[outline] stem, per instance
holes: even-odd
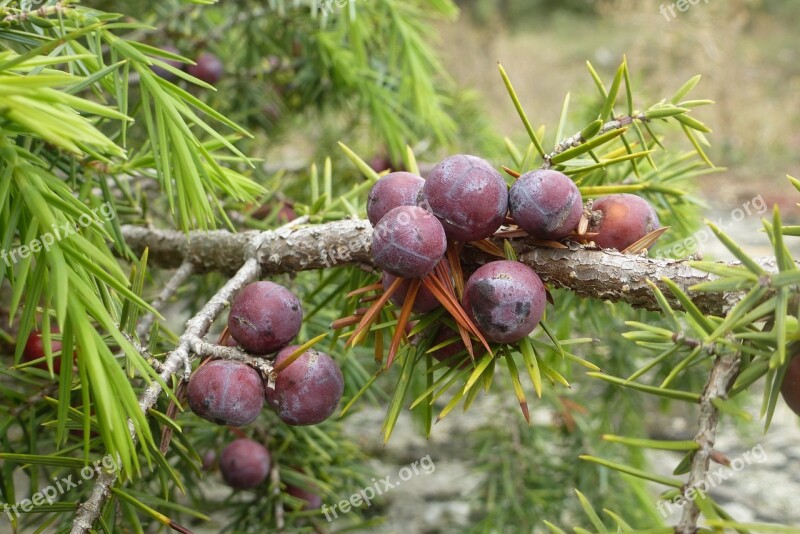
[[[257,256],[244,262],[239,270],[208,302],[194,317],[187,322],[186,330],[181,336],[177,345],[164,362],[160,377],[166,383],[171,381],[173,376],[183,367],[182,379],[187,377],[190,372],[190,351],[207,332],[214,320],[228,304],[229,300],[244,286],[259,276],[259,261]],[[101,473],[96,480],[90,497],[83,503],[79,507],[72,525],[71,534],[84,534],[89,531],[97,518],[103,505],[110,494],[110,487],[117,481],[118,471]],[[162,391],[161,383],[154,381],[141,395],[139,403],[141,410],[146,413],[156,402]],[[129,430],[135,441],[136,437],[129,420]]]
[[[152,303],[153,308],[158,310],[178,291],[180,287],[194,272],[194,265],[189,262],[184,262],[177,270],[163,288],[160,294]],[[154,314],[148,313],[142,319],[137,329],[137,333],[142,341],[142,344],[147,345],[149,337],[149,332],[154,321]]]
[[[707,479],[711,459],[714,454],[713,450],[719,418],[719,412],[713,403],[715,399],[726,398],[729,390],[738,375],[740,362],[740,353],[725,355],[717,359],[714,364],[700,402],[699,430],[694,439],[699,447],[693,458],[689,476],[685,489],[696,488],[698,483]],[[694,499],[686,499],[681,520],[675,530],[675,534],[694,534],[697,530],[697,521],[700,515],[700,511]]]
[[[248,249],[257,248],[262,274],[288,273],[350,265],[372,268],[371,248],[372,228],[367,220],[342,220],[319,225],[283,228],[275,231],[262,232],[252,231],[234,234],[226,231],[193,232],[188,235],[178,231],[149,229],[135,226],[122,226],[123,235],[130,247],[139,254],[148,246],[150,264],[173,269],[187,260],[195,266],[195,272],[211,272],[234,273],[242,266]],[[664,277],[672,280],[691,296],[702,312],[712,315],[722,315],[736,304],[740,297],[740,293],[697,293],[687,290],[693,285],[715,279],[714,275],[690,267],[686,260],[658,259],[609,251],[594,250],[577,246],[567,249],[536,247],[522,238],[512,240],[518,259],[533,268],[545,283],[553,287],[567,289],[582,297],[629,303],[632,307],[659,310],[658,304],[646,280],[655,281],[675,310],[682,310],[681,305],[661,281]],[[466,268],[474,268],[496,258],[467,245],[462,252],[461,258]],[[768,271],[777,271],[774,258],[763,258],[757,262]],[[721,263],[735,267],[738,262]]]

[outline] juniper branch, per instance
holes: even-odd
[[[170,382],[183,365],[183,374],[179,379],[187,379],[191,371],[191,354],[205,355],[214,354],[234,359],[240,359],[254,363],[249,356],[234,348],[212,346],[203,340],[213,322],[228,305],[234,295],[243,287],[260,276],[260,265],[264,263],[264,242],[269,234],[284,235],[288,232],[292,232],[294,225],[304,223],[307,219],[299,218],[270,233],[251,233],[238,250],[241,263],[235,273],[187,324],[184,333],[180,336],[178,344],[163,363],[160,369],[159,376],[164,383]],[[111,493],[110,489],[118,478],[118,471],[101,473],[96,480],[89,498],[79,506],[70,534],[84,534],[90,530],[94,521],[98,518],[103,505]],[[161,383],[154,381],[141,395],[139,401],[140,407],[144,413],[154,406],[163,391]],[[189,256],[179,262],[180,269],[173,277],[173,281],[182,277],[188,278],[197,265]],[[259,362],[257,367],[268,375],[272,369],[268,362]],[[137,439],[131,420],[127,423],[133,440]]]
[[[123,226],[123,234],[129,246],[139,254],[148,246],[151,264],[174,269],[185,261],[192,263],[197,272],[235,273],[245,261],[245,250],[259,240],[260,264],[262,275],[330,268],[335,266],[356,265],[369,270],[372,266],[371,247],[372,227],[367,220],[342,220],[328,223],[294,228],[286,227],[276,231],[231,233],[226,231],[196,232],[187,235],[178,231],[151,229],[133,226]],[[522,239],[512,239],[519,260],[533,268],[546,284],[556,288],[565,288],[582,297],[629,303],[632,307],[654,310],[660,309],[647,282],[652,279],[662,290],[670,303],[677,311],[683,308],[660,281],[667,278],[676,283],[693,298],[696,305],[706,314],[722,315],[739,301],[739,293],[692,292],[687,289],[698,283],[714,280],[716,276],[692,267],[685,260],[657,259],[573,246],[570,250],[537,247]],[[466,247],[462,256],[466,270],[496,259],[472,247]],[[778,271],[773,257],[757,260],[768,271]],[[728,262],[728,266],[737,266],[738,262]]]

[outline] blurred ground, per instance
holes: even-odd
[[[436,467],[432,473],[415,476],[375,500],[374,512],[386,518],[385,524],[370,531],[381,534],[409,533],[420,534],[460,533],[475,523],[475,491],[481,487],[483,475],[475,470],[459,445],[465,436],[483,426],[495,424],[499,409],[518,416],[518,406],[496,394],[483,399],[466,414],[456,409],[434,427],[430,440],[425,440],[413,426],[407,413],[401,417],[389,443],[385,447],[378,431],[385,415],[381,409],[368,408],[347,420],[348,433],[373,459],[370,465],[379,478],[390,475],[395,482],[400,469],[428,454]],[[760,396],[746,408],[753,417],[753,422],[733,426],[728,418],[721,426],[715,447],[734,461],[742,459],[734,464],[738,469],[729,468],[726,481],[715,475],[709,480],[715,485],[711,492],[717,502],[740,521],[800,525],[800,510],[795,503],[800,491],[800,472],[790,467],[800,461],[800,428],[797,416],[779,402],[770,432],[763,436],[763,421],[758,420]],[[650,422],[651,433],[659,439],[693,439],[696,427],[696,415],[680,416],[670,413]],[[654,472],[668,477],[681,459],[680,454],[656,450],[648,455]],[[546,424],[554,415],[538,408],[531,416],[535,424]],[[680,518],[677,506],[670,515],[664,503],[665,524],[675,524]],[[658,510],[658,496],[663,487],[652,484],[653,507]],[[549,532],[542,524],[537,533]],[[725,468],[716,465],[711,472]],[[770,491],[779,486],[780,492]]]

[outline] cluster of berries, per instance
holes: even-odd
[[[501,174],[486,160],[470,155],[456,155],[447,158],[433,168],[426,179],[408,172],[393,172],[379,179],[370,191],[367,206],[368,217],[373,226],[372,252],[375,265],[381,269],[384,289],[388,290],[398,276],[404,279],[391,296],[393,302],[402,307],[412,281],[430,275],[440,262],[449,269],[447,261],[443,262],[448,246],[468,242],[477,242],[493,236],[503,225],[513,226],[540,240],[559,241],[569,238],[586,242],[590,237],[599,247],[623,250],[659,228],[658,217],[650,204],[634,194],[615,194],[595,200],[590,208],[585,207],[579,189],[569,177],[555,170],[536,170],[520,176],[509,190]],[[461,306],[486,340],[499,343],[515,343],[532,332],[543,316],[547,300],[546,289],[539,277],[530,267],[515,261],[493,261],[477,269],[464,284]],[[420,286],[411,309],[419,314],[431,311],[439,305],[439,299],[425,286]],[[588,232],[579,233],[583,218]]]
[[[334,412],[343,393],[344,383],[340,369],[328,354],[309,348],[278,372],[272,385],[269,377],[262,377],[259,371],[243,362],[232,360],[213,360],[205,362],[191,376],[187,391],[189,406],[196,415],[215,423],[238,427],[249,424],[257,418],[266,400],[282,421],[290,425],[310,425],[322,422]],[[228,331],[245,352],[261,358],[276,353],[272,365],[277,368],[298,350],[299,346],[289,344],[299,332],[303,317],[301,303],[293,293],[281,285],[266,280],[249,284],[241,290],[232,303],[228,319]]]

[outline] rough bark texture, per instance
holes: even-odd
[[[272,232],[247,232],[235,234],[224,231],[185,234],[169,230],[155,230],[130,226],[123,227],[123,234],[134,251],[141,253],[145,247],[150,247],[150,262],[161,267],[175,268],[187,261],[194,265],[196,272],[216,271],[232,275],[240,268],[248,254],[256,247],[262,276],[273,274],[357,264],[366,267],[372,264],[370,251],[372,228],[367,220],[343,220],[320,225],[288,228]],[[656,310],[658,306],[647,281],[656,282],[676,310],[682,308],[659,280],[669,278],[686,291],[694,284],[714,279],[713,275],[694,269],[684,260],[657,259],[578,247],[563,249],[536,247],[521,239],[513,239],[520,261],[530,265],[550,287],[569,289],[579,296],[625,302],[635,307]],[[699,308],[706,314],[722,315],[738,300],[736,295],[717,293],[690,293]],[[469,245],[461,255],[468,270],[495,258]],[[767,270],[776,271],[773,259],[759,261]]]
[[[729,390],[738,375],[741,355],[735,353],[725,355],[717,359],[714,364],[700,402],[699,430],[694,440],[699,446],[693,457],[690,473],[683,494],[687,497],[680,523],[675,530],[676,534],[694,534],[697,530],[697,522],[701,513],[695,498],[689,498],[689,492],[708,487],[706,483],[719,420],[719,412],[713,401],[717,399],[725,399]]]

